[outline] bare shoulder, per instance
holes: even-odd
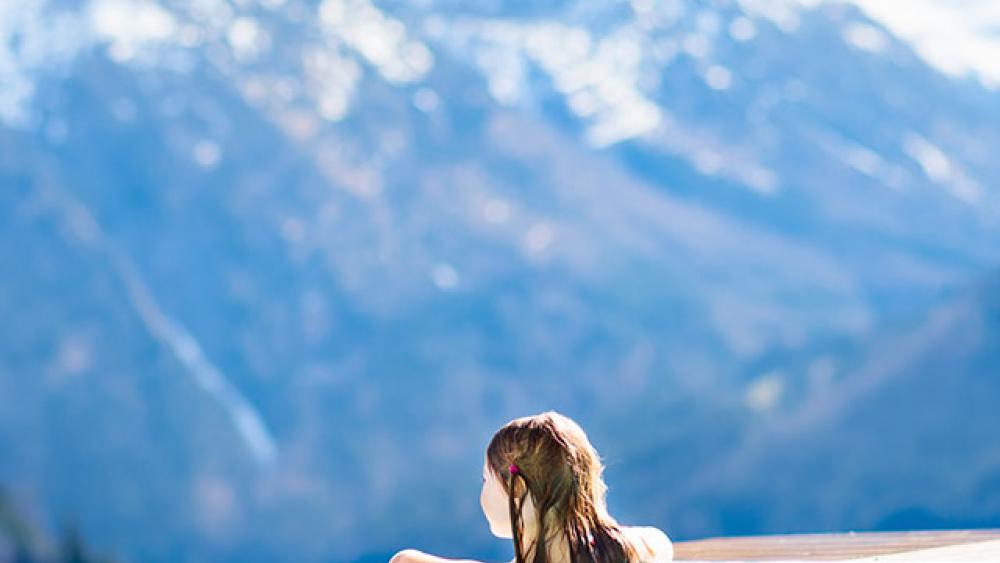
[[[674,553],[672,541],[661,529],[651,526],[629,526],[622,528],[639,551],[644,561],[648,561],[652,563],[672,562]]]

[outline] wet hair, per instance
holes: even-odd
[[[528,548],[522,545],[524,524],[521,512],[526,496],[530,494],[537,516],[533,563],[549,563],[547,544],[561,532],[565,534],[572,563],[622,563],[638,561],[638,554],[618,522],[608,513],[605,500],[607,488],[602,478],[604,464],[582,429],[574,420],[554,411],[548,411],[541,414],[514,419],[497,431],[488,445],[486,454],[489,467],[507,493],[516,563],[524,563]],[[518,466],[515,473],[508,471],[511,464]]]

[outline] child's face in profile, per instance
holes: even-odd
[[[496,536],[502,538],[512,538],[507,495],[502,486],[488,466],[488,461],[484,458],[483,473],[483,484],[481,494],[481,507],[488,522],[492,533]]]

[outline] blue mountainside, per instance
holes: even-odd
[[[1000,159],[1000,93],[941,74],[850,5],[775,1],[701,2],[259,0],[255,1],[30,0],[0,17],[0,485],[42,523],[77,519],[84,538],[101,550],[133,561],[383,561],[398,548],[413,546],[452,557],[509,558],[510,546],[490,535],[478,503],[483,448],[496,427],[513,417],[552,408],[577,418],[605,459],[611,512],[625,524],[656,524],[677,540],[723,534],[1000,525]]]

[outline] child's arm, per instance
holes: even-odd
[[[439,557],[419,551],[415,549],[405,549],[394,555],[389,563],[484,563],[476,560],[460,559],[451,559]]]

